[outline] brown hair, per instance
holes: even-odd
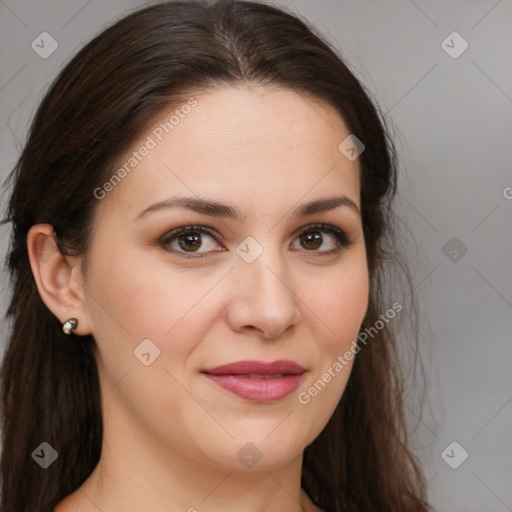
[[[92,192],[110,178],[116,161],[142,135],[153,119],[176,102],[178,95],[192,91],[206,91],[217,85],[267,85],[284,87],[325,101],[337,109],[348,127],[367,147],[359,158],[361,173],[361,211],[371,285],[368,311],[361,329],[374,325],[387,306],[384,288],[389,265],[398,262],[393,243],[394,224],[391,206],[397,184],[395,152],[384,121],[369,95],[337,53],[306,21],[277,8],[260,3],[235,0],[211,2],[179,1],[158,4],[135,11],[96,36],[64,67],[47,92],[36,113],[25,146],[9,178],[13,186],[4,222],[12,222],[12,234],[7,262],[13,288],[7,317],[13,322],[0,373],[3,434],[3,448],[0,465],[2,488],[0,512],[52,512],[57,503],[81,486],[99,462],[103,436],[100,386],[93,351],[93,336],[65,336],[57,319],[46,307],[38,293],[29,263],[26,240],[29,227],[40,222],[53,225],[61,252],[71,251],[86,256],[92,233],[92,221],[97,200]],[[327,511],[427,511],[426,487],[419,463],[410,448],[403,403],[404,385],[392,323],[386,323],[358,353],[343,397],[323,432],[304,451],[302,486],[316,504]],[[47,442],[59,453],[56,461],[44,471],[30,456],[40,442]],[[414,308],[404,314],[413,316]]]

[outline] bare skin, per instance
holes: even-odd
[[[43,301],[61,322],[73,316],[79,319],[77,335],[93,334],[102,394],[104,433],[101,460],[82,486],[59,503],[55,512],[165,511],[320,512],[300,486],[304,448],[320,434],[343,394],[353,363],[353,359],[305,404],[299,400],[350,347],[357,335],[368,306],[369,281],[360,209],[359,164],[344,157],[337,146],[350,134],[341,117],[331,106],[284,89],[224,87],[194,96],[198,104],[158,141],[153,129],[168,120],[175,107],[160,117],[133,148],[136,152],[151,136],[156,143],[128,174],[97,202],[88,271],[83,275],[80,257],[62,257],[57,251],[51,225],[33,225],[27,238],[33,274]],[[243,398],[218,386],[202,373],[203,369],[241,360],[275,361],[281,359],[295,360],[306,369],[298,390],[276,401],[263,403]],[[224,203],[242,211],[242,219],[223,218],[180,208],[163,208],[139,216],[149,206],[179,195]],[[295,218],[291,212],[307,202],[342,195],[351,200],[330,209]],[[199,242],[187,251],[186,235],[160,241],[172,231],[183,226],[206,227],[213,234],[199,233]],[[249,264],[236,249],[250,236],[263,251]],[[262,457],[251,467],[246,467],[237,454],[250,442]],[[150,340],[151,363],[145,366],[135,353],[143,340]],[[323,224],[344,231],[350,243],[342,246],[337,236],[317,226]],[[205,256],[186,259],[188,254]],[[129,155],[119,161],[120,168]]]

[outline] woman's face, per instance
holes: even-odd
[[[116,440],[149,448],[167,460],[171,453],[215,467],[240,468],[256,463],[261,467],[277,467],[297,456],[322,431],[346,387],[353,360],[337,371],[332,370],[356,338],[368,304],[369,283],[361,218],[358,160],[348,160],[337,147],[350,133],[334,108],[288,90],[260,87],[252,89],[223,88],[197,95],[164,113],[115,168],[116,178],[95,193],[98,198],[88,271],[84,284],[89,325],[97,345],[95,349],[101,380],[105,428],[115,432]],[[243,361],[274,362],[292,361],[305,370],[292,377],[290,366],[230,368],[214,378],[203,372],[223,365]],[[346,198],[322,208],[314,203],[342,196]],[[233,374],[254,373],[255,379]]]

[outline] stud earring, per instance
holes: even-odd
[[[76,328],[78,324],[78,320],[75,318],[71,318],[67,320],[66,320],[63,325],[62,327],[65,334],[70,335],[72,330],[76,329]]]

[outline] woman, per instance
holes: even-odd
[[[385,263],[393,258],[391,203],[396,190],[394,151],[375,106],[343,61],[306,23],[279,9],[259,3],[224,0],[212,3],[168,2],[141,9],[118,21],[83,48],[57,77],[38,109],[25,147],[11,176],[13,188],[6,216],[14,227],[8,260],[14,291],[8,314],[13,326],[2,366],[3,446],[1,511],[267,511],[429,511],[421,467],[410,449],[403,409],[403,386],[392,330],[403,304],[386,298],[383,289]]]

